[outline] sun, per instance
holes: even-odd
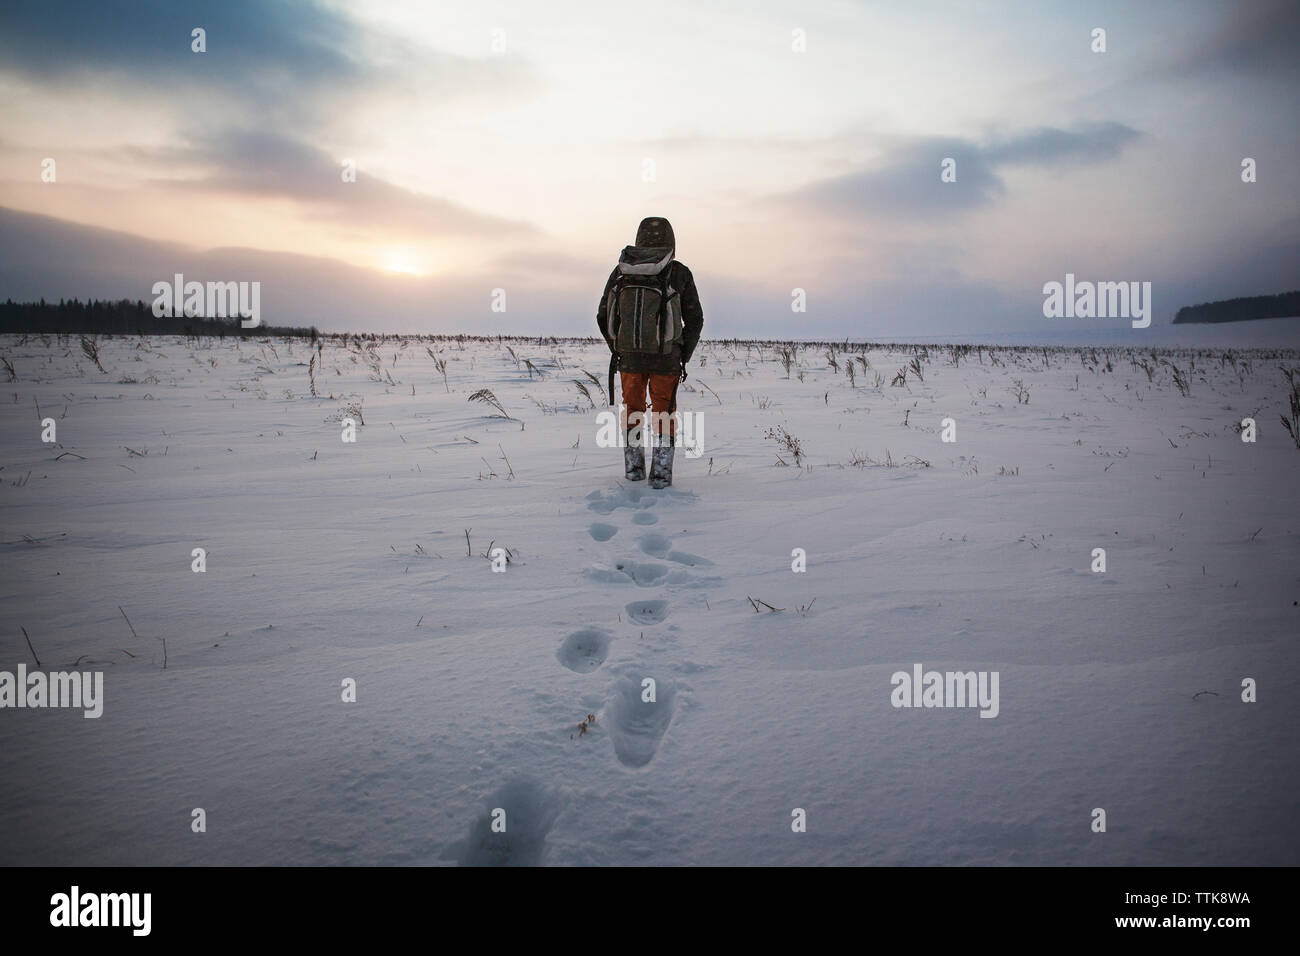
[[[424,258],[407,246],[387,248],[380,259],[380,267],[383,271],[396,274],[419,276],[424,276],[431,273]]]

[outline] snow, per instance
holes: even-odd
[[[373,349],[329,339],[310,395],[308,341],[101,339],[101,373],[72,339],[0,337],[17,377],[0,392],[0,613],[6,639],[0,670],[35,669],[22,627],[46,670],[104,671],[104,716],[68,709],[0,709],[0,864],[1046,864],[1050,865],[1297,864],[1300,838],[1295,816],[1300,452],[1280,425],[1292,352],[1163,351],[1190,379],[1186,397],[1151,354],[1135,331],[1133,352],[1068,349],[953,353],[934,346],[902,388],[888,383],[914,352],[868,346],[854,384],[816,347],[800,347],[789,376],[773,348],[704,342],[678,403],[703,415],[704,456],[677,456],[674,486],[661,492],[623,481],[621,451],[596,447],[597,417],[573,380],[600,399],[608,353],[600,343],[386,339]],[[918,664],[935,671],[998,671],[999,714],[983,720],[975,708],[894,708],[890,676]],[[356,443],[343,443],[339,421],[349,403],[362,410]],[[780,426],[802,443],[800,466],[766,434]],[[515,421],[467,397],[486,387]],[[488,546],[511,549],[507,571],[493,573]],[[1245,416],[1258,421],[1257,443],[1237,436]],[[41,443],[43,417],[56,419],[57,444]],[[1258,703],[1242,702],[1243,678],[1258,682]],[[806,549],[807,572],[792,573],[792,549]],[[206,549],[206,572],[191,571],[193,548]],[[1092,832],[1094,807],[1106,810],[1107,832]],[[202,807],[207,832],[191,832],[191,811]],[[943,418],[955,420],[956,443],[942,442]],[[505,810],[506,834],[492,832],[493,809]],[[794,809],[806,810],[807,832],[792,832]],[[1090,571],[1097,547],[1106,549],[1107,571]],[[356,680],[356,702],[343,702],[344,679]],[[446,385],[425,348],[447,360]]]

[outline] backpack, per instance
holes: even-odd
[[[629,246],[625,248],[620,258],[616,277],[611,285],[607,302],[610,330],[618,354],[647,353],[659,355],[669,354],[680,345],[683,329],[679,292],[671,284],[672,249]]]

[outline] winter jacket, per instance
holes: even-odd
[[[703,325],[703,315],[692,273],[687,266],[674,258],[667,267],[669,283],[679,293],[682,322],[682,336],[679,343],[674,343],[672,352],[661,355],[635,353],[619,356],[618,365],[620,370],[637,373],[664,374],[678,375],[682,365],[690,360],[701,336]],[[670,224],[665,219],[652,217],[643,220],[638,229],[636,246],[643,248],[663,248],[670,256],[675,254],[675,238]],[[600,300],[597,313],[597,325],[612,353],[615,349],[614,339],[609,326],[608,303],[611,288],[619,274],[617,265],[609,276]]]

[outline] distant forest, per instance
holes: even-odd
[[[1300,290],[1274,295],[1236,298],[1180,308],[1173,319],[1174,324],[1189,323],[1214,323],[1300,316]]]
[[[319,334],[315,328],[272,326],[263,324],[244,330],[238,318],[222,318],[153,316],[152,307],[140,301],[61,300],[58,304],[48,303],[43,299],[36,303],[17,303],[7,299],[0,307],[0,333],[101,334],[182,334],[212,336],[301,336],[314,338]]]

